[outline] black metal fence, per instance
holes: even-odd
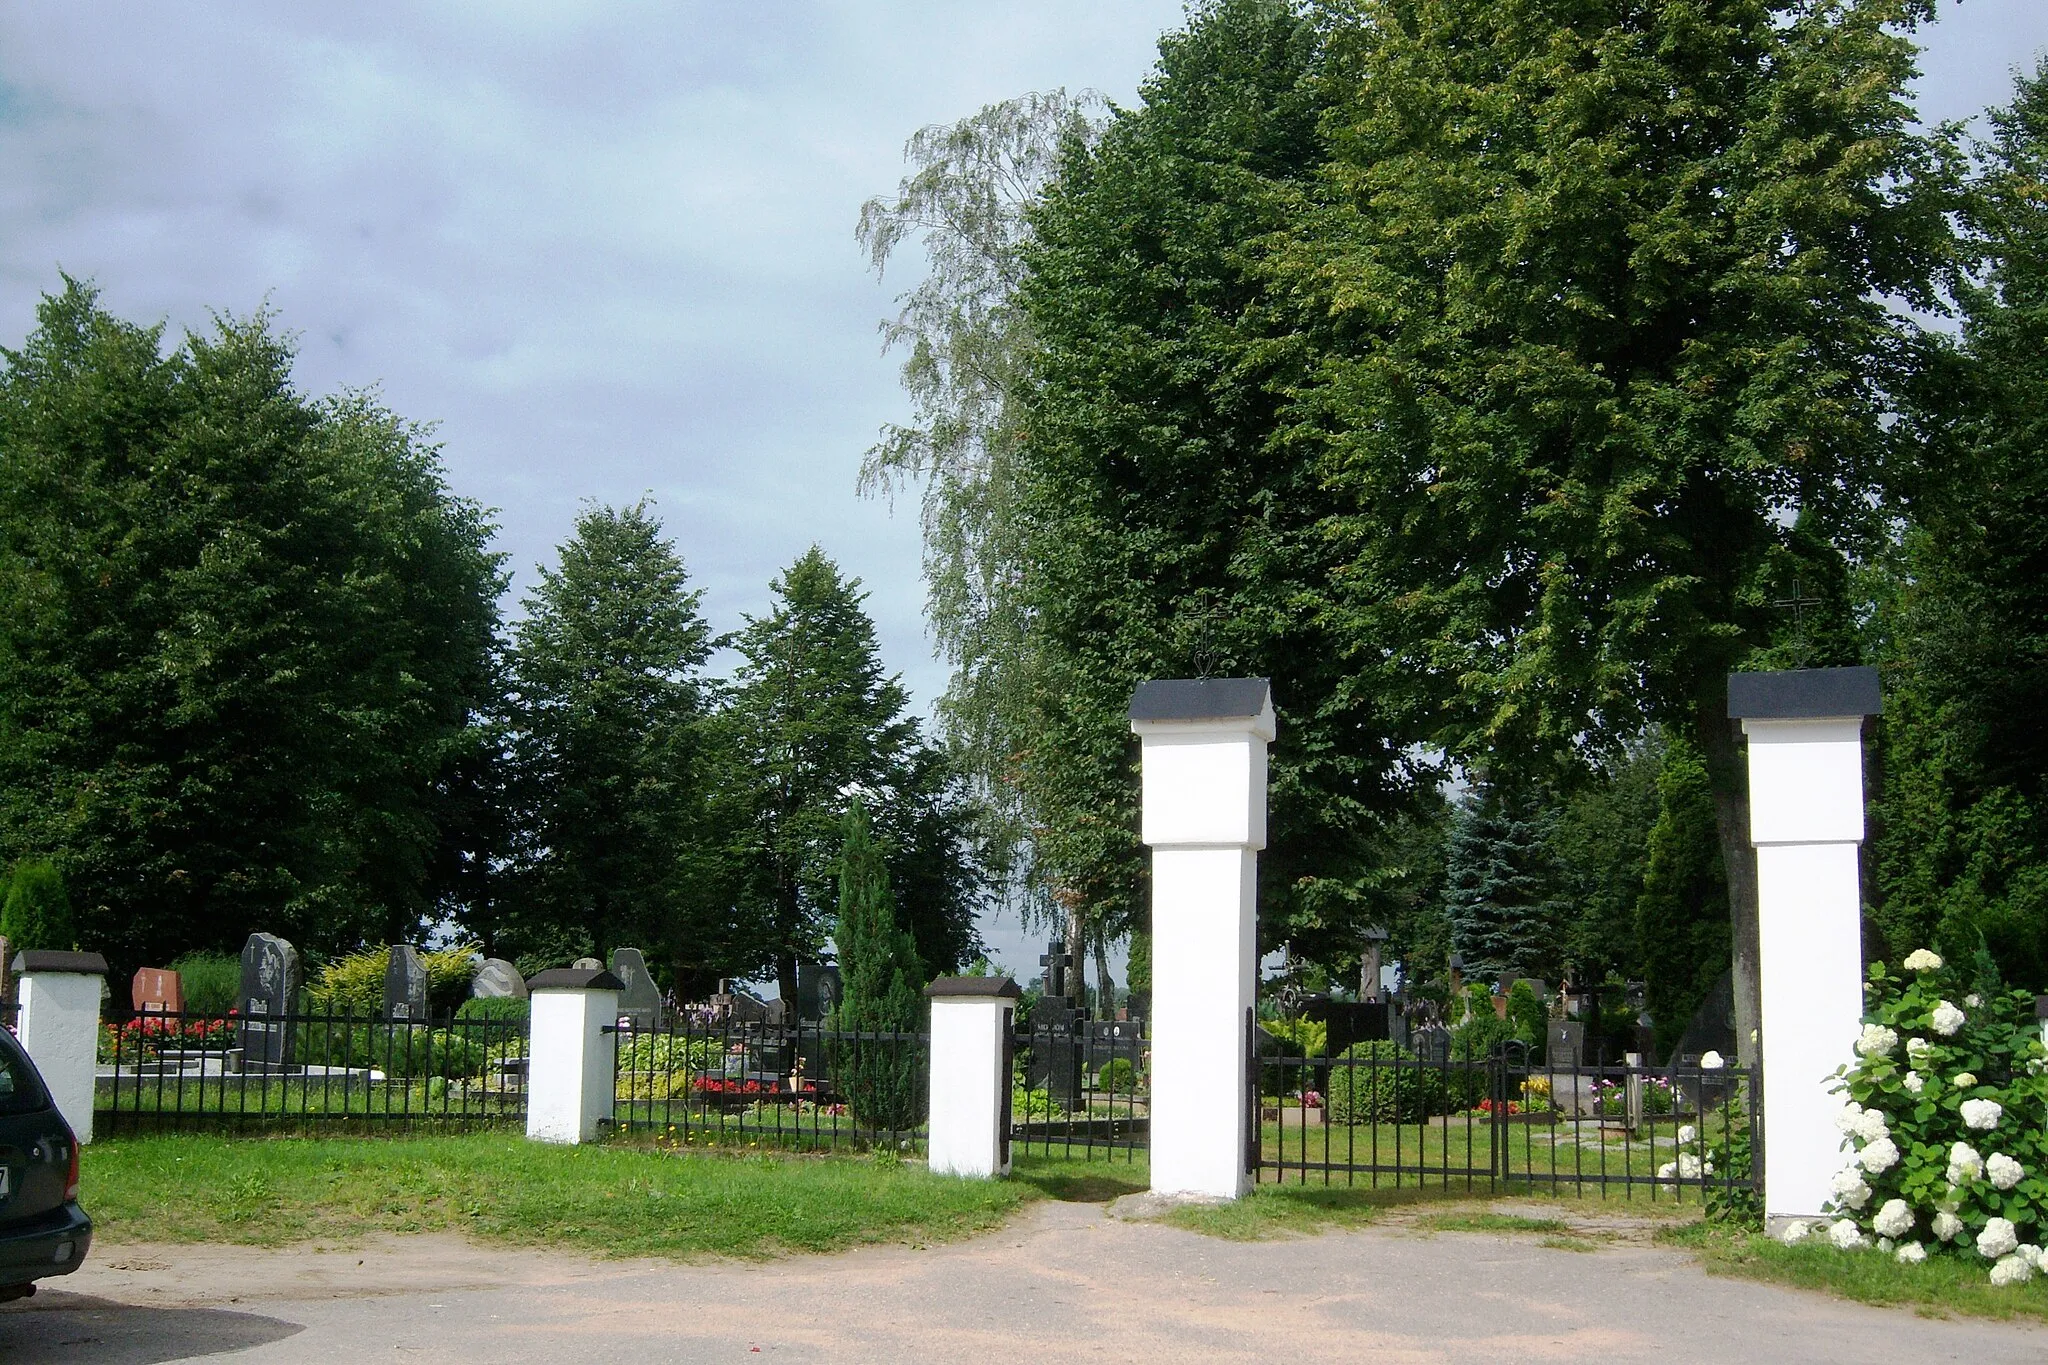
[[[1546,1062],[1529,1047],[1514,1042],[1478,1058],[1418,1056],[1385,1042],[1363,1045],[1338,1058],[1253,1057],[1258,1076],[1257,1172],[1262,1181],[1478,1190],[1523,1186],[1678,1200],[1691,1198],[1754,1205],[1762,1140],[1759,1083],[1754,1071],[1733,1067],[1588,1066]]]
[[[95,1094],[95,1127],[109,1133],[185,1128],[289,1128],[336,1124],[479,1124],[524,1122],[527,1030],[524,1020],[444,1018],[405,1023],[346,1008],[264,1016],[149,1012],[101,1024]]]
[[[645,1027],[622,1022],[618,1027],[614,1121],[623,1129],[653,1132],[662,1142],[822,1150],[884,1146],[905,1152],[921,1150],[926,1133],[929,1033],[840,1031],[812,1023],[770,1024],[685,1014],[664,1025]]]
[[[1015,1154],[1068,1156],[1102,1154],[1116,1159],[1133,1160],[1149,1146],[1149,1050],[1139,1023],[1124,1021],[1081,1022],[1068,1029],[1021,1029],[1012,1040],[1012,1089],[1010,1139]]]

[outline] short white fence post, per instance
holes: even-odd
[[[101,993],[108,966],[103,956],[97,953],[26,950],[13,961],[17,977],[18,1033],[23,1047],[39,1071],[59,1111],[81,1144],[92,1142]]]
[[[540,972],[528,982],[530,1010],[527,1086],[527,1136],[534,1141],[575,1145],[595,1138],[602,1122],[612,1119],[616,1083],[617,1023],[622,983],[608,971],[570,968]]]
[[[1009,1062],[1018,988],[1008,977],[945,977],[934,980],[924,991],[931,1003],[927,1145],[928,1168],[934,1172],[984,1179],[1007,1175],[1010,1170],[1009,1131],[1012,1089]]]
[[[1729,716],[1740,720],[1748,740],[1751,834],[1757,857],[1761,1012],[1757,1056],[1764,1075],[1764,1206],[1768,1220],[1813,1217],[1831,1197],[1830,1180],[1843,1164],[1844,1138],[1835,1124],[1847,1097],[1832,1092],[1835,1069],[1853,1063],[1863,1010],[1859,847],[1864,835],[1863,724],[1881,709],[1878,674],[1869,667],[1729,675]]]
[[[1152,1037],[1150,1131],[1151,1187],[1156,1193],[1234,1199],[1248,1189],[1258,1116],[1249,1087],[1247,1031],[1256,983],[1257,854],[1266,844],[1267,747],[1277,734],[1269,683],[1263,678],[1146,681],[1134,693],[1129,718],[1142,746],[1142,838],[1152,852]]]

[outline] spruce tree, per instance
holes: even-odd
[[[916,1032],[923,1017],[922,989],[926,979],[911,935],[900,926],[883,850],[875,844],[864,804],[855,799],[844,816],[839,868],[839,905],[834,934],[843,994],[829,1026],[844,1035]],[[846,1095],[856,1120],[867,1127],[897,1131],[915,1127],[919,1119],[918,1050],[907,1041],[855,1037],[839,1040],[834,1066],[834,1086]]]
[[[1468,798],[1453,815],[1446,846],[1445,914],[1450,926],[1452,949],[1463,956],[1465,976],[1476,980],[1492,978],[1510,970],[1525,973],[1549,972],[1560,959],[1562,916],[1548,842],[1550,820],[1535,797],[1481,774]]]
[[[1697,751],[1681,741],[1668,747],[1658,782],[1659,812],[1649,836],[1647,867],[1635,914],[1636,956],[1643,972],[1646,1005],[1654,1023],[1658,1060],[1669,1055],[1719,976],[1730,967],[1730,932],[1726,880],[1715,840],[1715,806],[1707,769]]]

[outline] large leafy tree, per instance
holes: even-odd
[[[447,908],[448,775],[474,747],[473,719],[488,698],[500,572],[484,514],[446,490],[436,452],[419,432],[361,395],[311,401],[291,385],[292,349],[262,318],[224,322],[167,350],[161,329],[127,325],[102,309],[91,286],[72,281],[40,304],[36,327],[19,350],[0,352],[0,854],[51,857],[62,870],[77,912],[77,938],[127,968],[199,947],[234,949],[251,930],[275,930],[318,949],[406,937]]]
[[[797,963],[819,957],[832,926],[845,814],[854,798],[862,797],[879,813],[876,823],[887,839],[891,875],[917,898],[905,915],[923,957],[934,967],[950,967],[972,951],[978,877],[957,792],[940,756],[923,745],[900,681],[884,672],[858,580],[846,579],[815,545],[772,582],[773,605],[766,615],[749,619],[732,640],[741,658],[724,722],[746,811],[735,850],[743,870],[740,903],[757,930],[758,964],[774,969],[783,998],[794,1000]]]
[[[718,822],[712,799],[706,686],[701,673],[712,641],[681,558],[650,507],[642,503],[621,509],[593,505],[582,513],[554,568],[543,570],[514,634],[509,663],[519,894],[489,927],[500,949],[554,959],[629,945],[643,947],[685,976],[703,979],[734,969],[746,947],[722,914]]]
[[[1323,529],[1343,560],[1336,639],[1359,677],[1395,667],[1435,682],[1446,702],[1436,736],[1450,751],[1573,754],[1593,736],[1634,734],[1647,719],[1693,741],[1705,765],[1730,892],[1739,1032],[1747,1056],[1755,1027],[1755,894],[1741,754],[1725,713],[1724,675],[1782,632],[1769,600],[1780,587],[1795,511],[1812,543],[1836,557],[1870,534],[1870,494],[1905,448],[1906,424],[1891,421],[1919,339],[1896,299],[1929,308],[1953,254],[1938,149],[1916,134],[1907,92],[1925,0],[1367,0],[1331,17],[1329,204],[1297,221],[1276,270],[1318,330],[1316,377],[1295,397],[1296,442],[1320,445],[1327,488],[1345,504]]]
[[[1897,956],[1931,943],[1959,961],[1986,945],[2018,984],[2048,985],[2048,197],[2048,66],[2021,80],[2013,104],[1991,114],[1991,138],[1978,149],[1980,170],[1966,204],[1966,222],[1989,267],[1980,282],[1961,290],[1965,322],[1958,349],[1932,372],[1922,411],[1930,455],[1907,490],[1912,523],[1881,580],[1877,621],[1887,688],[1882,775],[1871,843],[1875,918],[1887,950]]]

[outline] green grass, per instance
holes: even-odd
[[[885,1156],[831,1158],[670,1152],[615,1143],[555,1148],[496,1133],[464,1136],[256,1140],[201,1136],[163,1136],[98,1142],[84,1151],[84,1201],[107,1241],[223,1242],[270,1246],[310,1240],[347,1241],[365,1234],[452,1230],[490,1241],[571,1246],[592,1255],[760,1258],[788,1252],[823,1252],[872,1243],[922,1244],[966,1236],[997,1226],[1038,1191],[1027,1182],[977,1182],[938,1177]]]
[[[1920,1265],[1903,1265],[1890,1256],[1875,1250],[1845,1253],[1820,1245],[1787,1246],[1761,1234],[1740,1233],[1697,1222],[1660,1230],[1658,1242],[1692,1251],[1711,1274],[1731,1276],[1826,1293],[1873,1305],[1916,1308],[1923,1316],[1959,1315],[1990,1318],[2048,1320],[2048,1281],[2037,1279],[2025,1285],[1997,1288],[1988,1283],[1988,1263],[1977,1257],[1931,1257]]]
[[[1364,1226],[1387,1207],[1415,1202],[1421,1196],[1413,1191],[1314,1185],[1259,1186],[1244,1197],[1231,1203],[1183,1205],[1170,1210],[1161,1221],[1190,1231],[1234,1241],[1249,1241],[1314,1234],[1331,1229]]]

